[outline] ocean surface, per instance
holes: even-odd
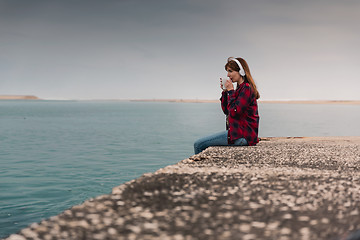
[[[174,163],[193,155],[193,142],[199,138],[225,129],[225,118],[218,103],[179,103],[155,102],[86,101],[1,100],[0,106],[0,237],[5,237],[33,223],[57,214],[92,197],[110,193],[112,188],[146,173]],[[285,104],[259,103],[260,124],[259,137],[291,136],[360,136],[360,105]]]

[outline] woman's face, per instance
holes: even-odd
[[[228,71],[227,77],[229,77],[232,82],[235,83],[235,82],[240,84],[242,82],[242,78],[240,74],[238,74],[240,73],[231,69],[232,68],[227,68],[227,73]]]

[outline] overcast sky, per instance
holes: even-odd
[[[247,60],[263,100],[284,99],[360,100],[360,36],[359,25],[360,0],[306,0],[301,1],[281,0],[107,0],[0,0],[0,95],[14,94],[18,95],[31,94],[46,99],[136,99],[140,98],[216,99],[220,97],[219,77],[227,75],[224,69],[227,57],[240,56]]]

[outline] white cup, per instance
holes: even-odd
[[[222,89],[225,90],[226,90],[225,84],[228,79],[229,81],[229,78],[227,77],[221,77],[220,80],[221,78],[222,85]],[[237,85],[237,83],[231,83],[233,84],[233,88],[236,89]]]
[[[225,84],[228,79],[229,81],[229,78],[227,77],[221,77],[220,80],[221,78],[222,88],[224,90],[226,90]]]

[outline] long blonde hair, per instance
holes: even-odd
[[[245,73],[245,76],[243,77],[245,82],[249,83],[249,84],[252,89],[254,93],[254,97],[257,99],[261,98],[260,97],[260,95],[258,91],[255,83],[251,75],[249,67],[246,61],[242,58],[236,58],[241,64],[244,69]],[[227,62],[225,66],[225,70],[227,70],[229,68],[235,71],[240,71],[240,68],[235,61],[232,61],[232,57],[229,57]]]

